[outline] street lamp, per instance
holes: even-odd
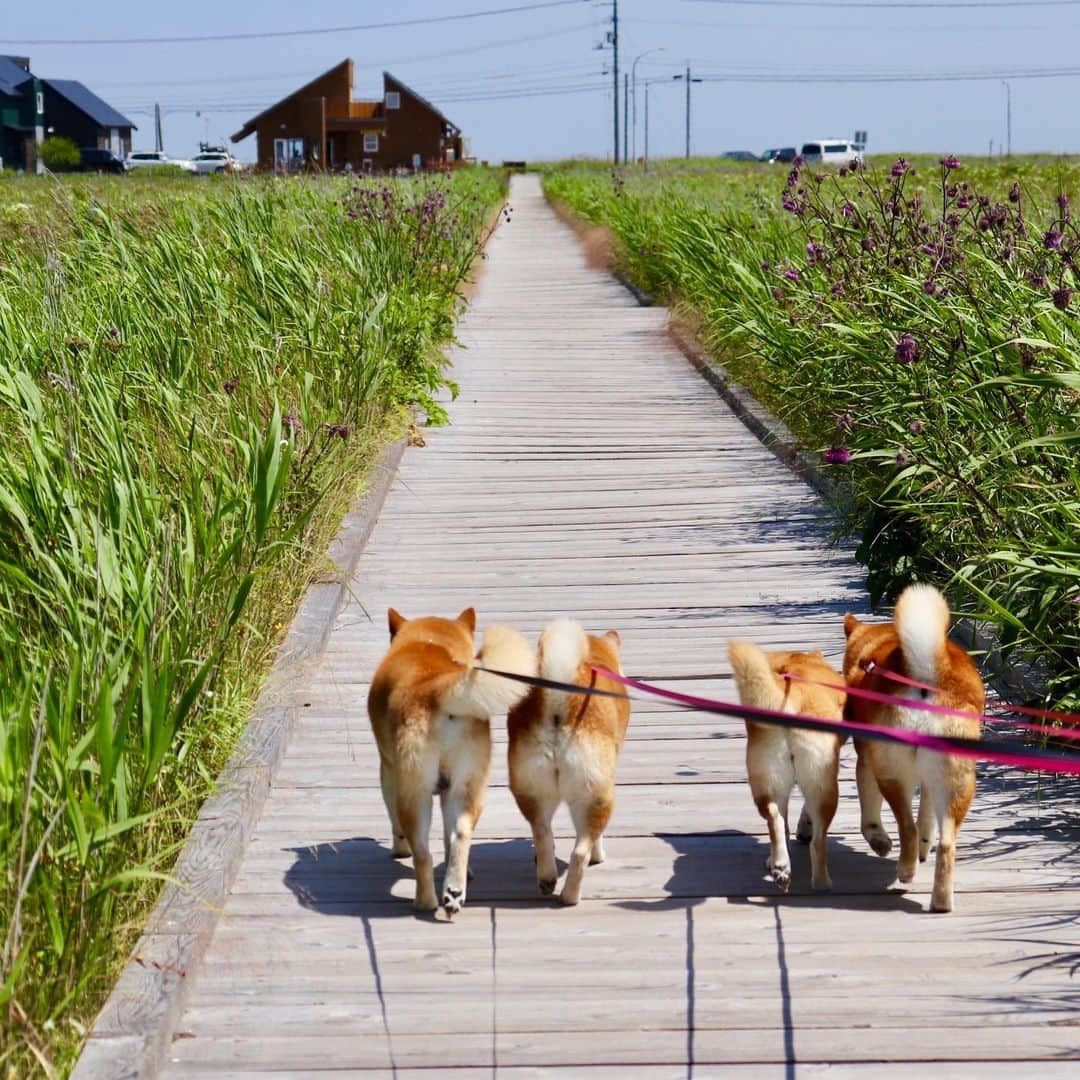
[[[653,53],[666,51],[666,47],[654,47],[638,55],[633,61],[631,71],[632,101],[632,126],[633,130],[632,137],[632,160],[636,160],[636,133],[637,129],[636,112],[636,68],[639,61],[645,57]]]

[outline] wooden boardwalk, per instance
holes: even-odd
[[[489,263],[462,329],[452,426],[407,451],[324,659],[301,695],[305,718],[291,743],[203,964],[190,974],[189,1001],[169,1051],[166,1076],[514,1076],[707,1077],[728,1066],[738,1075],[1073,1076],[1080,1051],[1078,787],[983,769],[975,808],[959,840],[956,914],[928,915],[929,866],[906,892],[893,888],[894,860],[874,858],[859,835],[850,747],[843,756],[842,799],[830,844],[834,893],[811,896],[806,849],[795,850],[792,893],[782,898],[764,878],[765,832],[746,787],[740,724],[645,701],[634,708],[605,864],[588,870],[581,906],[567,910],[537,893],[528,830],[506,789],[505,732],[496,721],[493,783],[473,848],[474,879],[466,908],[453,924],[413,917],[411,866],[392,861],[364,704],[368,677],[386,646],[385,610],[450,615],[474,603],[482,622],[509,621],[533,637],[551,616],[574,614],[591,630],[619,629],[627,672],[718,696],[732,695],[724,642],[737,635],[778,647],[819,647],[839,659],[844,610],[866,611],[860,573],[847,551],[830,548],[828,523],[817,498],[760,446],[665,338],[663,310],[641,308],[605,274],[587,270],[573,234],[547,210],[535,177],[514,180],[514,220],[492,240]],[[569,856],[569,821],[561,815],[559,857]]]

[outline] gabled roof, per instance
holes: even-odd
[[[44,79],[42,81],[102,127],[137,127],[133,123],[94,94],[80,82],[72,80]]]
[[[460,133],[460,129],[433,104],[401,80],[384,70],[384,86],[388,83],[392,83],[423,104],[456,132]]]
[[[245,124],[241,130],[230,137],[231,142],[238,142],[255,132],[259,120],[279,107],[286,101],[301,94],[326,77],[346,65],[352,66],[352,59],[347,59],[320,74],[298,89],[263,110]],[[352,79],[350,71],[349,84],[351,93]]]
[[[0,55],[0,92],[10,96],[21,96],[21,84],[33,78],[13,57]]]

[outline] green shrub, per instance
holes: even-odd
[[[43,141],[39,151],[42,161],[47,169],[56,172],[70,171],[78,168],[81,161],[81,155],[78,147],[70,138],[59,136],[50,136]]]

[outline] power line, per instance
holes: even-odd
[[[184,86],[217,84],[271,82],[303,79],[306,83],[319,75],[309,69],[302,72],[281,72],[269,75],[226,76],[194,79],[190,76],[180,80],[148,80],[113,82],[96,82],[95,85],[104,88],[126,88],[168,86]],[[528,43],[558,37],[581,30],[591,29],[593,23],[580,23],[541,33],[494,40],[454,49],[453,57],[518,44]],[[370,67],[377,69],[384,69],[392,65],[403,65],[433,59],[445,59],[448,51],[444,48],[439,51],[381,60]]]
[[[48,46],[74,46],[133,45],[198,43],[283,38],[396,28],[464,21],[494,16],[576,5],[582,0],[542,0],[544,1],[507,7],[447,15],[331,27],[278,31],[260,31],[220,34],[125,38],[67,39],[30,39],[12,38],[0,39],[5,44],[15,44],[35,47]]]

